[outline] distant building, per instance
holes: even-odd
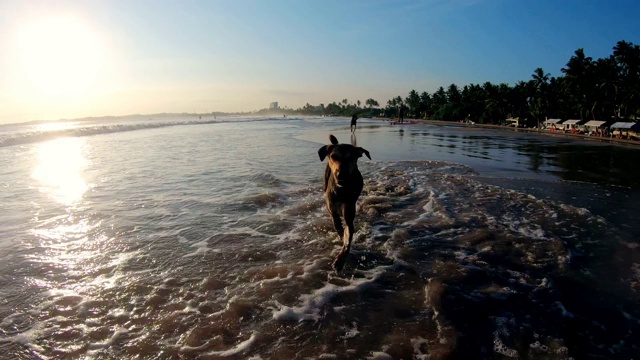
[[[271,102],[269,106],[269,109],[272,110],[277,110],[279,109],[278,102]]]

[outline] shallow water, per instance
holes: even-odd
[[[77,123],[53,130],[6,130],[0,160],[6,170],[0,176],[2,212],[0,216],[0,289],[0,353],[9,358],[159,358],[243,359],[370,358],[538,358],[542,359],[627,358],[639,355],[640,314],[639,175],[630,163],[640,155],[637,149],[526,134],[470,128],[417,125],[399,129],[380,122],[361,120],[356,138],[348,135],[348,119],[203,119],[202,124],[188,117],[173,119],[116,119]],[[359,160],[366,184],[359,202],[354,246],[344,271],[336,275],[329,266],[340,247],[323,204],[321,184],[323,169],[316,152],[331,131],[343,142],[353,142],[369,150],[374,161]]]

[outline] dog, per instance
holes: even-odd
[[[371,160],[369,152],[365,149],[348,144],[339,144],[337,138],[333,135],[329,136],[331,144],[322,147],[317,151],[321,162],[328,157],[328,162],[325,168],[323,187],[326,205],[333,222],[335,229],[343,243],[341,251],[337,256],[332,265],[335,271],[339,272],[343,267],[349,253],[354,231],[354,222],[356,211],[356,202],[363,190],[363,178],[357,167],[357,160],[364,155]],[[346,225],[346,235],[342,220],[342,216]]]

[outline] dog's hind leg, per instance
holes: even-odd
[[[344,266],[347,257],[349,253],[352,240],[355,229],[354,228],[354,222],[356,210],[355,202],[351,204],[345,204],[343,208],[343,213],[346,225],[347,225],[346,233],[342,236],[343,244],[341,251],[336,258],[333,263],[333,267],[336,271],[340,271]]]

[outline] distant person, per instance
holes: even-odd
[[[351,124],[350,128],[352,133],[355,133],[357,120],[358,118],[356,114],[354,114],[351,119]]]
[[[399,123],[403,123],[404,111],[404,105],[401,104],[399,108],[398,115],[398,119]]]

